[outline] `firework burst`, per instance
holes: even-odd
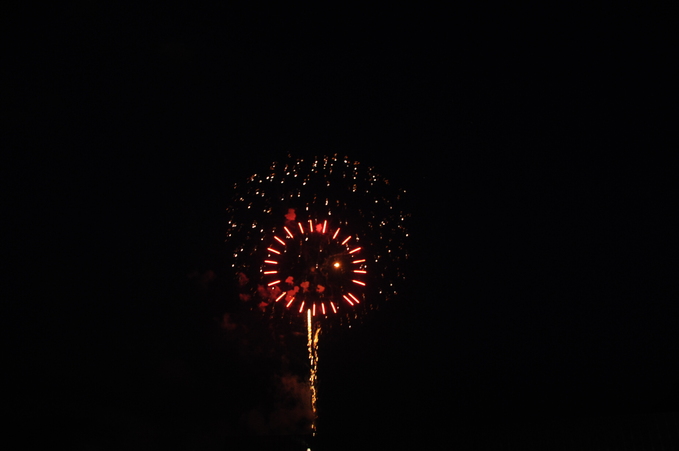
[[[408,234],[406,228],[407,215],[398,207],[405,191],[397,189],[370,167],[336,156],[303,160],[289,158],[282,162],[272,164],[266,172],[252,175],[244,183],[235,185],[233,199],[227,210],[229,214],[226,242],[232,258],[231,265],[240,287],[240,298],[248,307],[272,318],[285,318],[291,323],[306,324],[309,367],[310,406],[314,416],[311,429],[315,434],[316,422],[318,345],[321,328],[350,322],[379,307],[380,303],[396,295],[400,284],[404,279],[402,266],[407,258],[404,242]]]
[[[232,258],[232,267],[240,279],[241,299],[253,308],[277,317],[306,318],[306,309],[310,309],[314,318],[324,323],[345,323],[379,307],[379,303],[396,295],[404,278],[402,266],[407,258],[404,242],[408,234],[406,228],[407,216],[399,207],[403,191],[394,187],[373,169],[336,155],[331,157],[296,159],[289,157],[284,161],[272,164],[267,171],[252,175],[244,183],[235,185],[234,196],[227,210],[229,217],[226,239]]]

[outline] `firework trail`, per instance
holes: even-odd
[[[318,394],[317,389],[317,383],[318,379],[317,375],[318,359],[318,343],[321,330],[320,324],[313,322],[311,309],[307,309],[307,344],[309,356],[310,368],[309,382],[311,395],[311,407],[313,414],[313,420],[311,425],[312,433],[315,434],[316,430],[317,406],[317,398]]]

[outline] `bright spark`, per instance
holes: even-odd
[[[342,295],[345,300],[351,305],[353,306],[354,304],[350,298],[345,295]]]

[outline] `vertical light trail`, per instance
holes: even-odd
[[[307,327],[308,349],[310,365],[310,372],[309,379],[311,399],[311,405],[313,417],[311,427],[313,436],[316,434],[317,400],[317,386],[318,340],[320,332],[320,325],[316,324],[315,327],[312,320],[312,313],[311,309],[307,309]]]

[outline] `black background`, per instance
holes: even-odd
[[[231,435],[251,432],[242,416],[267,387],[266,370],[224,343],[218,323],[227,306],[216,287],[203,293],[195,284],[210,269],[216,274],[213,284],[225,287],[229,279],[221,249],[226,221],[224,210],[232,185],[289,153],[304,157],[338,153],[370,165],[408,191],[412,216],[409,277],[403,295],[360,326],[321,341],[319,433],[354,442],[359,437],[484,437],[525,426],[590,417],[676,412],[679,404],[675,237],[671,225],[675,167],[670,163],[664,45],[669,27],[662,14],[610,8],[597,10],[379,11],[238,11],[221,5],[121,7],[107,2],[82,3],[16,15],[5,65],[12,79],[6,86],[5,123],[10,131],[5,165],[9,231],[5,236],[13,296],[8,297],[17,419],[75,446],[218,449],[229,445]]]

